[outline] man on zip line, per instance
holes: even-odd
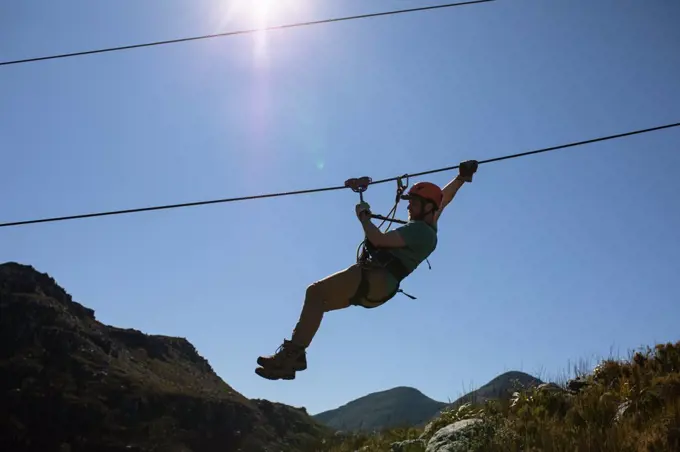
[[[356,264],[313,283],[307,289],[301,313],[290,340],[285,340],[274,355],[258,357],[256,373],[264,378],[272,380],[284,379],[291,380],[295,378],[295,372],[307,369],[306,352],[321,323],[324,313],[354,305],[366,308],[375,308],[390,300],[397,292],[401,292],[400,283],[422,263],[435,250],[437,243],[437,223],[445,207],[451,202],[464,182],[472,182],[472,178],[478,167],[478,161],[471,160],[460,163],[459,174],[442,189],[430,182],[419,182],[412,186],[406,195],[397,194],[401,199],[408,200],[408,223],[385,234],[373,224],[369,205],[363,201],[356,205],[355,211],[365,233],[365,254]]]

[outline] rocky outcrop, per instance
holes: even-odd
[[[185,338],[149,335],[136,330],[107,326],[96,320],[94,311],[78,303],[48,275],[16,263],[0,264],[0,450],[23,452],[48,450],[121,452],[144,451],[225,451],[308,450],[329,432],[303,410],[262,400],[248,400],[218,377],[210,365]]]
[[[429,440],[426,447],[425,452],[469,452],[473,450],[479,450],[475,445],[481,435],[476,431],[475,427],[484,421],[475,418],[457,421],[438,430]]]

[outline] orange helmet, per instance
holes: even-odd
[[[413,197],[418,197],[433,202],[438,210],[441,207],[441,203],[443,198],[443,193],[439,186],[430,182],[418,182],[410,188],[407,195],[402,195],[402,199],[407,200]]]

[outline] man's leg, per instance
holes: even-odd
[[[321,323],[324,313],[349,307],[351,299],[358,290],[362,275],[360,265],[355,264],[345,269],[313,283],[307,288],[304,303],[297,323],[293,331],[291,342],[297,346],[306,349],[311,343]]]
[[[275,355],[264,357],[259,357],[257,361],[263,368],[257,369],[257,374],[265,378],[278,379],[293,379],[295,371],[305,370],[307,365],[305,351],[312,341],[321,323],[324,313],[349,307],[355,294],[359,288],[362,276],[361,265],[355,264],[345,269],[313,283],[307,289],[302,310],[290,341],[286,339]],[[355,301],[368,308],[377,307],[386,301],[397,289],[394,281],[385,269],[372,267],[366,270],[364,275],[368,283],[368,294]]]

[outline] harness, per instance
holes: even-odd
[[[359,303],[363,298],[377,305],[384,303],[400,292],[412,299],[417,298],[404,292],[400,287],[401,283],[412,271],[403,265],[400,260],[387,250],[376,247],[364,237],[357,250],[357,262],[360,266],[361,272],[360,282],[356,291],[350,300],[351,304],[369,308]],[[393,292],[378,300],[369,300],[367,296],[369,289],[369,281],[366,276],[369,270],[376,267],[384,268],[397,280],[397,287]],[[397,178],[397,189],[394,206],[386,216],[371,214],[372,218],[384,220],[377,228],[381,228],[386,222],[390,222],[385,232],[389,230],[393,223],[407,224],[408,222],[394,218],[401,196],[408,186],[408,174]],[[345,186],[360,194],[360,202],[364,202],[363,193],[373,181],[370,177],[348,179]],[[407,178],[404,184],[403,178]]]

